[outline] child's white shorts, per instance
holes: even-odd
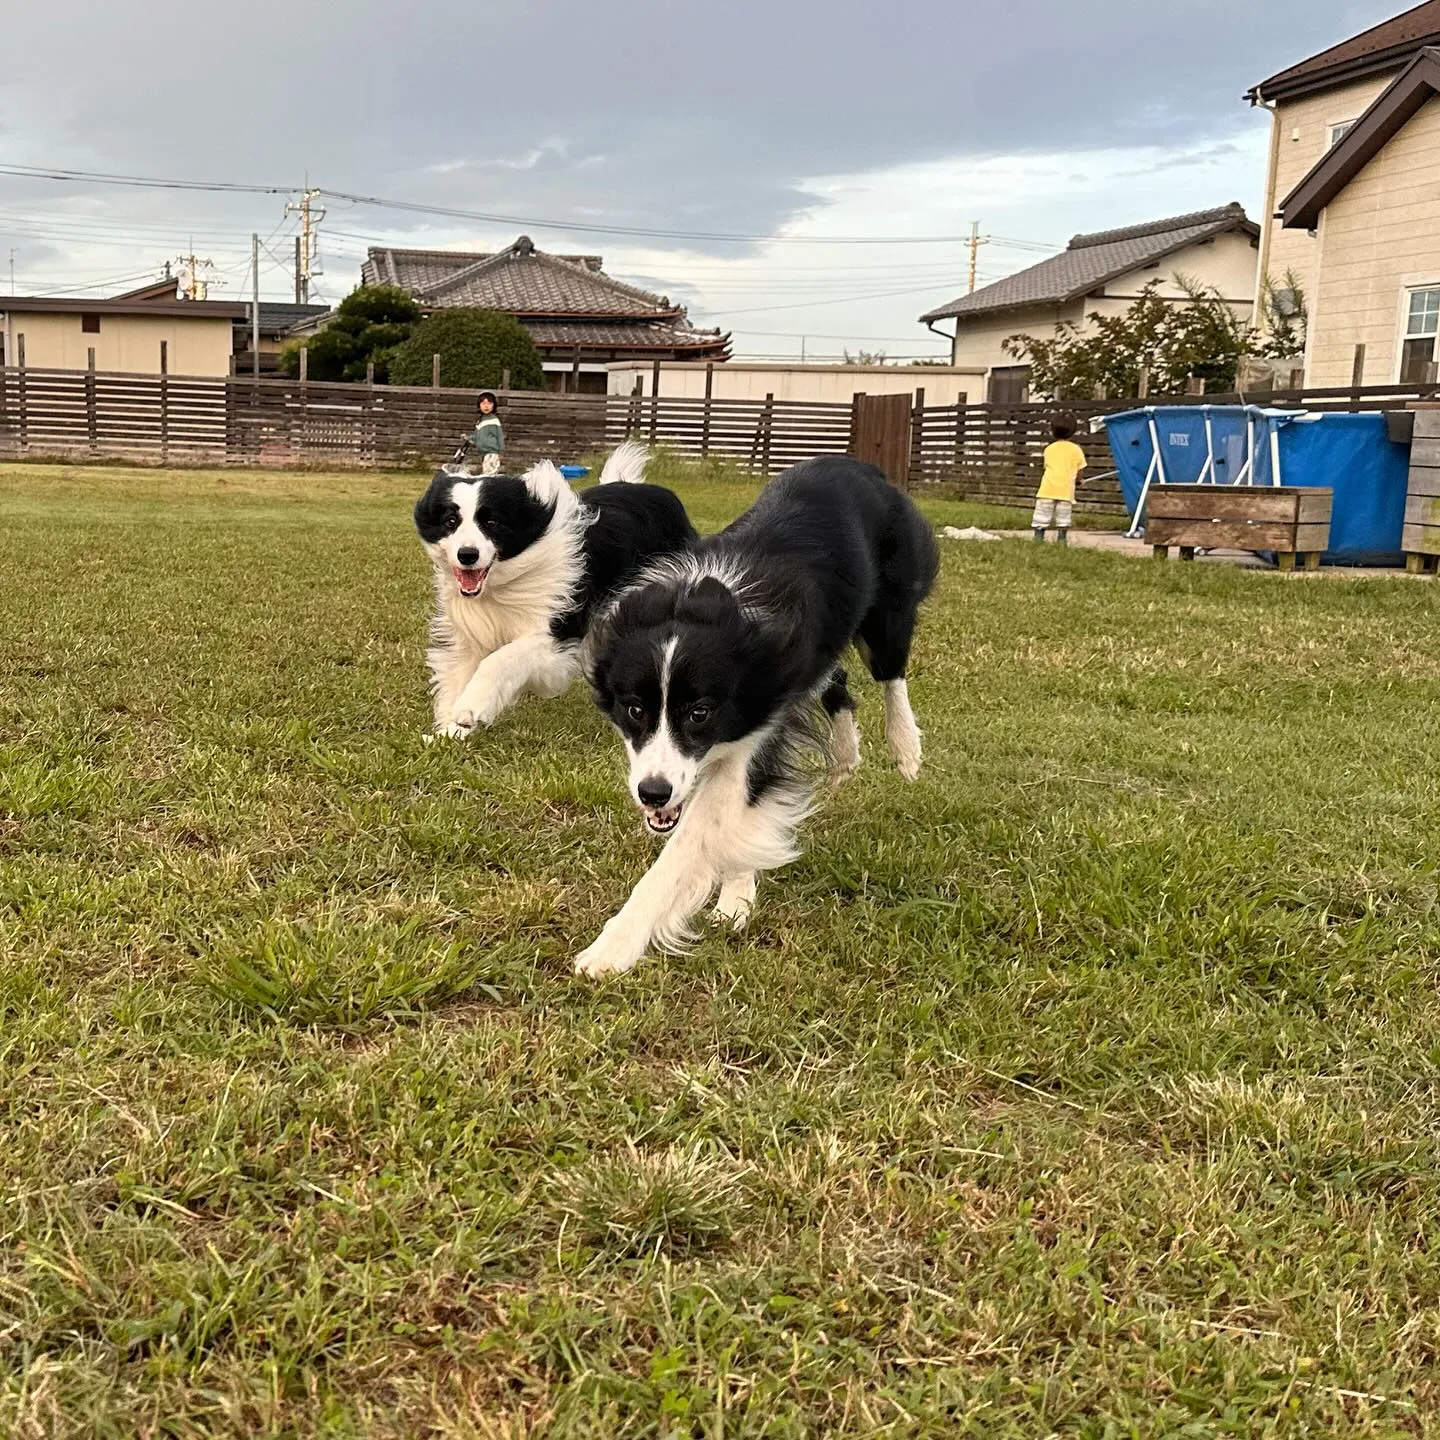
[[[1032,529],[1043,529],[1052,527],[1063,530],[1070,528],[1073,508],[1072,502],[1063,500],[1037,497],[1032,520]]]

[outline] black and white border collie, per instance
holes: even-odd
[[[680,500],[669,490],[642,483],[648,452],[639,442],[625,442],[607,459],[598,484],[576,494],[554,465],[544,461],[521,476],[476,476],[446,468],[438,472],[413,510],[416,527],[434,566],[436,603],[427,658],[434,698],[434,736],[462,737],[492,723],[526,691],[549,698],[562,693],[581,670],[580,647],[595,606],[624,586],[649,562],[687,549],[697,538]]]
[[[913,780],[921,764],[921,736],[910,706],[905,677],[918,608],[934,584],[939,558],[932,531],[911,501],[873,467],[846,457],[822,457],[799,464],[769,483],[752,507],[723,532],[650,569],[595,620],[587,645],[587,672],[597,703],[621,732],[629,759],[629,787],[651,830],[668,836],[665,849],[600,935],[576,960],[576,971],[596,977],[632,969],[653,942],[670,949],[684,947],[693,917],[718,887],[717,917],[738,929],[747,923],[759,873],[795,858],[795,828],[810,808],[811,796],[799,753],[807,739],[822,739],[837,780],[859,762],[859,735],[841,657],[852,642],[884,693],[886,742],[903,776]],[[821,713],[829,718],[828,736],[817,735]]]

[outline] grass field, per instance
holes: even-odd
[[[867,763],[808,826],[805,857],[763,884],[752,930],[597,987],[568,968],[647,863],[616,743],[583,693],[522,706],[468,747],[422,745],[427,574],[407,513],[420,479],[10,468],[0,472],[0,1427],[3,1436],[980,1436],[1395,1436],[1440,1433],[1440,917],[1435,866],[1440,805],[1440,632],[1434,583],[1296,579],[1013,544],[951,545],[919,638],[911,689],[929,748],[921,782],[903,788],[883,754],[874,686],[860,689]],[[747,488],[722,478],[683,486],[702,528],[739,510]],[[937,522],[983,518],[962,506],[933,505]]]

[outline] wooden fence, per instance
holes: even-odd
[[[418,467],[448,458],[475,422],[474,390],[307,382],[246,376],[203,378],[9,367],[0,369],[0,458],[125,459],[146,463],[358,467]],[[511,391],[501,396],[509,462],[520,466],[542,458],[574,460],[633,436],[695,455],[727,457],[763,473],[773,473],[811,455],[849,451],[859,442],[908,459],[908,475],[891,477],[915,487],[941,486],[972,499],[1027,505],[1034,492],[1054,407],[1045,405],[926,405],[922,390],[905,404],[870,407],[848,403],[632,395],[612,397]],[[1440,386],[1432,385],[1281,392],[1251,399],[1278,406],[1327,410],[1394,409],[1440,394]],[[1201,404],[1201,396],[1103,402],[1068,407],[1082,422],[1078,439],[1090,455],[1092,476],[1113,469],[1105,436],[1088,431],[1091,418],[1144,403]],[[1123,510],[1117,485],[1103,480],[1082,490],[1080,509],[1114,513]],[[908,427],[899,437],[871,435],[875,415],[883,411],[884,423]],[[1246,397],[1212,395],[1204,403],[1237,403]]]

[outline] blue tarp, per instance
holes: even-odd
[[[1253,484],[1271,485],[1271,434],[1278,436],[1281,484],[1332,488],[1334,492],[1330,548],[1325,557],[1329,563],[1383,565],[1404,563],[1401,540],[1409,466],[1409,447],[1389,440],[1383,413],[1316,413],[1275,411],[1251,406],[1164,406],[1133,410],[1104,418],[1127,507],[1134,516],[1154,454],[1150,431],[1152,417],[1166,480],[1172,483],[1200,483],[1208,454],[1214,454],[1213,472],[1203,478],[1227,485],[1242,480],[1253,442]],[[1206,419],[1211,432],[1207,448]]]

